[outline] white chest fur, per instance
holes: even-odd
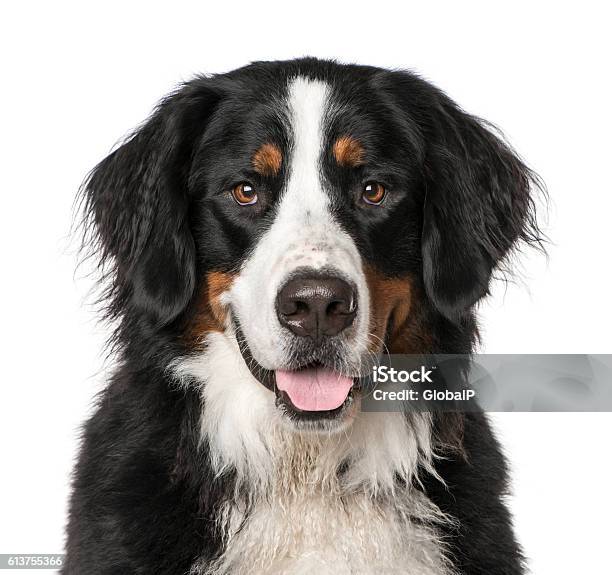
[[[397,574],[404,573],[428,575],[449,573],[449,569],[433,527],[417,523],[418,510],[410,505],[376,501],[362,493],[342,498],[335,494],[313,493],[301,496],[277,497],[268,501],[261,501],[251,510],[246,518],[241,510],[235,507],[227,510],[229,527],[227,547],[222,557],[213,565],[198,571],[207,575],[233,574],[238,575],[336,575]]]

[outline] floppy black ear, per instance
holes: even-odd
[[[539,241],[533,210],[532,190],[538,186],[538,179],[521,161],[512,150],[481,121],[464,113],[451,101],[442,94],[438,94],[430,121],[425,164],[425,199],[422,247],[424,281],[428,296],[446,317],[457,320],[482,297],[487,293],[492,272],[517,240]]]
[[[130,139],[101,162],[91,173],[83,188],[86,223],[91,231],[90,242],[94,244],[109,277],[106,295],[110,317],[125,316],[132,311],[143,313],[158,327],[169,323],[185,308],[193,293],[195,280],[195,251],[188,220],[189,201],[187,183],[194,147],[219,97],[205,79],[198,79],[188,84],[162,102],[145,124],[136,131]]]

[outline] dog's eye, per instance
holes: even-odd
[[[381,184],[376,182],[368,182],[364,187],[362,194],[362,198],[365,203],[372,205],[380,205],[384,200],[386,195],[386,191],[385,187]]]
[[[232,191],[232,195],[234,199],[238,204],[242,206],[252,205],[258,202],[258,197],[252,185],[246,183],[242,183],[235,186]]]

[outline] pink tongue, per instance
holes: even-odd
[[[305,411],[324,411],[336,409],[341,406],[346,399],[353,384],[353,379],[339,374],[329,369],[316,367],[295,371],[276,370],[276,382],[279,389],[286,392],[296,408]]]

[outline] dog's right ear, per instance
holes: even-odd
[[[386,75],[386,89],[392,93],[409,123],[407,132],[422,156],[422,181],[424,193],[421,250],[425,291],[429,299],[438,311],[453,322],[460,323],[479,300],[487,294],[493,273],[518,243],[541,246],[542,237],[535,214],[535,199],[544,189],[539,177],[527,167],[517,155],[487,123],[464,112],[440,90],[410,73],[394,72]]]
[[[195,145],[203,133],[208,119],[222,96],[214,87],[213,80],[198,78],[163,100],[149,119],[134,133],[130,139],[107,157],[93,170],[83,187],[86,234],[86,247],[94,248],[106,271],[108,284],[105,296],[110,318],[125,317],[133,312],[139,315],[145,314],[155,327],[166,325],[182,312],[192,296],[195,282],[195,248],[188,221],[189,202],[187,181]]]

